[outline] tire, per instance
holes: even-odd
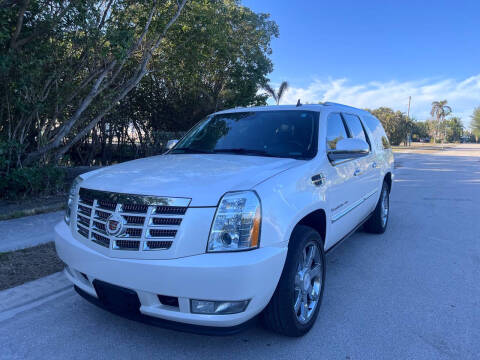
[[[390,212],[389,209],[389,189],[388,185],[384,180],[383,184],[382,189],[379,200],[373,213],[369,220],[364,224],[364,227],[367,232],[372,233],[380,234],[384,233],[387,227]]]
[[[323,296],[325,277],[325,257],[322,238],[318,232],[308,226],[298,225],[294,230],[289,242],[289,248],[283,271],[275,292],[266,308],[262,314],[262,319],[265,326],[272,331],[288,336],[297,337],[304,335],[311,329],[317,317]],[[310,253],[313,259],[310,263],[304,259],[309,259]],[[301,306],[304,302],[307,306]]]

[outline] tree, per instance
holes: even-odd
[[[158,131],[186,130],[203,117],[215,111],[237,106],[264,105],[267,97],[257,91],[268,81],[266,75],[272,71],[273,66],[268,56],[271,52],[270,45],[271,38],[278,35],[278,26],[264,14],[258,14],[232,1],[191,1],[182,16],[166,38],[162,56],[152,61],[153,71],[146,75],[137,88],[129,94],[122,103],[122,108],[108,116],[108,121],[114,121],[119,117],[127,118],[140,127],[147,137]]]
[[[118,134],[128,133],[128,129],[134,128],[142,147],[142,154],[150,154],[161,150],[165,132],[185,131],[205,116],[219,110],[239,106],[265,105],[267,96],[258,92],[268,80],[266,76],[272,71],[273,66],[268,56],[271,52],[270,45],[272,37],[278,36],[278,26],[264,14],[258,14],[234,1],[190,1],[182,16],[166,37],[161,57],[154,59],[151,64],[154,71],[147,74],[137,88],[133,90],[103,122],[110,128],[118,128]],[[92,143],[93,139],[102,136],[103,129],[98,128],[84,139],[85,144]],[[128,137],[119,138],[114,134],[115,143],[128,142]],[[97,147],[96,151],[103,152],[104,148]]]
[[[480,136],[480,106],[476,108],[475,108],[473,113],[471,117],[472,118],[471,127],[472,132],[475,137],[475,141],[478,142],[479,142]]]
[[[436,120],[436,130],[434,134],[434,141],[436,142],[439,137],[440,129],[441,124],[442,124],[446,117],[447,116],[452,112],[452,108],[450,106],[446,105],[448,102],[447,100],[443,100],[441,101],[436,101],[432,102],[431,116]],[[444,135],[444,139],[445,141],[445,137]]]
[[[382,107],[372,110],[368,110],[376,117],[380,120],[383,126],[392,145],[398,145],[406,139],[409,129],[411,129],[413,125],[411,120],[403,113],[399,111],[395,111],[390,108],[386,107]]]
[[[475,143],[477,139],[473,132],[468,130],[464,130],[464,131],[463,135],[462,140],[465,140],[467,142]]]
[[[268,84],[264,85],[264,90],[273,98],[278,106],[285,92],[288,88],[288,82],[284,81],[283,81],[280,86],[277,92]]]
[[[447,142],[460,142],[463,135],[464,127],[462,122],[460,118],[458,117],[452,117],[444,121],[445,128],[444,133],[446,134],[446,138]]]
[[[413,124],[412,135],[412,139],[416,141],[420,141],[419,140],[428,138],[429,134],[429,132],[428,123],[424,121],[414,121]]]
[[[134,88],[148,72],[152,58],[159,56],[166,35],[181,13],[187,0],[159,2],[155,0],[147,2],[136,2],[129,0],[74,0],[70,1],[52,0],[46,5],[41,0],[26,0],[22,2],[13,2],[3,9],[0,18],[13,31],[9,34],[2,31],[1,41],[2,52],[6,54],[0,67],[2,80],[7,80],[2,94],[9,107],[16,101],[18,111],[17,118],[8,118],[9,139],[24,145],[26,156],[22,163],[28,165],[53,152],[58,159],[83,137],[100,121]]]
[[[266,75],[272,71],[270,40],[278,35],[278,26],[265,14],[258,14],[240,4],[240,0],[177,0],[136,2],[131,0],[28,0],[2,2],[0,12],[0,143],[7,143],[9,162],[15,166],[52,162],[57,159],[79,158],[82,163],[86,163],[99,152],[104,154],[113,144],[130,145],[135,152],[139,140],[143,148],[159,141],[158,133],[167,130],[184,130],[209,113],[229,107],[266,104],[267,95],[258,92],[268,81]]]

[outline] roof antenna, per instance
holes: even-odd
[[[300,99],[298,99],[296,106],[296,107],[300,107],[302,105]]]

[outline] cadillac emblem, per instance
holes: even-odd
[[[106,230],[108,234],[113,236],[117,236],[123,233],[126,224],[126,220],[121,216],[117,214],[113,214],[107,219],[106,226]]]

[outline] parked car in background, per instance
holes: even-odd
[[[237,330],[259,314],[269,329],[290,336],[302,336],[312,327],[317,317],[323,296],[326,270],[325,254],[363,224],[368,233],[382,233],[386,230],[390,213],[389,200],[393,176],[393,155],[386,135],[378,119],[365,111],[334,103],[313,105],[237,108],[212,114],[192,128],[179,142],[172,141],[166,154],[123,163],[81,175],[72,186],[65,220],[56,227],[56,246],[59,257],[67,264],[65,273],[80,294],[91,301],[110,310],[145,319],[162,319],[162,324],[209,332]]]

